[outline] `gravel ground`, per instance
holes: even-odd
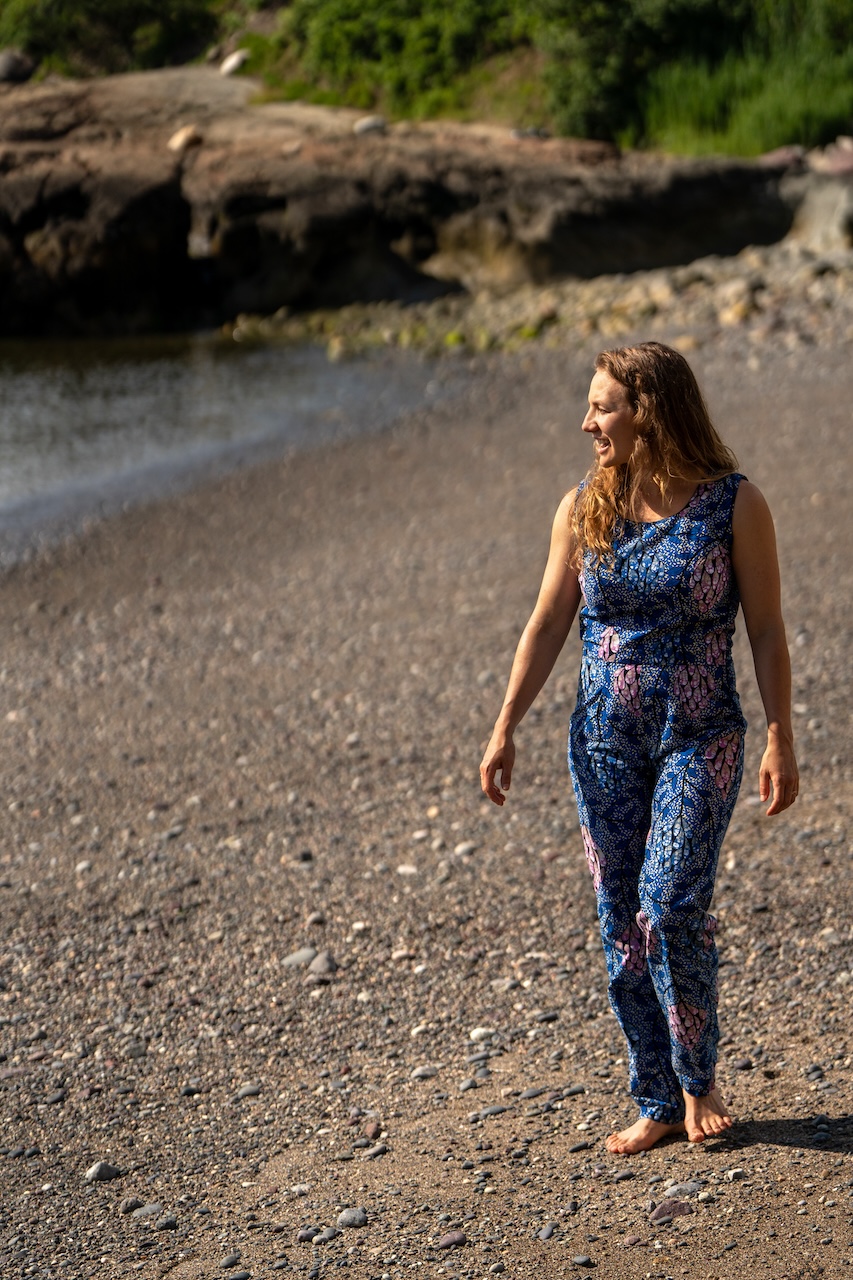
[[[754,801],[762,718],[747,653],[739,640],[742,701],[753,726],[746,783],[724,851],[716,898],[721,959],[721,1087],[738,1121],[730,1136],[694,1147],[678,1139],[631,1160],[608,1155],[602,1138],[631,1114],[622,1041],[606,1002],[593,899],[563,759],[579,654],[576,636],[522,731],[511,803],[500,813],[479,798],[476,767],[545,558],[551,512],[588,463],[579,427],[594,347],[476,357],[455,400],[411,415],[391,432],[239,473],[186,496],[126,513],[5,577],[2,640],[4,826],[0,878],[6,944],[0,957],[0,1264],[3,1276],[101,1277],[432,1276],[561,1277],[592,1268],[604,1277],[828,1277],[853,1274],[853,1046],[847,1011],[853,972],[851,916],[848,607],[851,591],[849,441],[853,372],[844,342],[789,346],[721,330],[691,351],[721,427],[777,513],[804,780],[796,808],[769,821]]]

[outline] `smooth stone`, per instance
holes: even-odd
[[[467,1242],[467,1235],[461,1230],[453,1230],[444,1234],[437,1243],[437,1247],[443,1249],[464,1246]]]
[[[508,1107],[496,1104],[485,1108],[480,1111],[480,1117],[484,1119],[502,1114],[508,1111]]]
[[[251,1280],[251,1273],[246,1270],[243,1270],[233,1273],[229,1280]]]
[[[142,1207],[144,1202],[137,1197],[128,1197],[121,1201],[119,1209],[120,1213],[125,1214],[129,1214]]]
[[[576,1085],[570,1087],[564,1091],[564,1097],[569,1098],[582,1095],[586,1092],[585,1087],[581,1085]]]
[[[301,1243],[310,1243],[320,1232],[321,1228],[312,1226],[299,1228],[296,1235],[296,1242]]]
[[[259,1096],[261,1092],[261,1086],[257,1083],[251,1082],[240,1087],[236,1094],[236,1099],[242,1099]]]
[[[331,976],[337,972],[338,966],[331,951],[324,950],[317,953],[308,965],[308,971],[312,974],[322,976]]]
[[[67,1098],[67,1092],[64,1088],[60,1088],[48,1096],[44,1101],[48,1104],[54,1104],[62,1102]]]
[[[503,1262],[499,1261],[492,1264],[489,1268],[489,1274],[492,1275],[502,1274],[505,1270],[505,1265]]]
[[[640,1243],[641,1243],[641,1238],[639,1235],[633,1234],[626,1237],[623,1242],[623,1247],[631,1247]]]
[[[480,1043],[491,1040],[497,1034],[495,1029],[481,1026],[473,1028],[469,1035],[469,1040],[473,1043]]]
[[[172,1230],[176,1230],[178,1225],[176,1216],[172,1214],[167,1214],[160,1218],[155,1224],[155,1229],[159,1231]]]
[[[93,1182],[108,1181],[123,1176],[122,1170],[104,1161],[97,1161],[87,1170],[84,1176],[86,1181]]]
[[[220,1269],[229,1269],[237,1265],[241,1256],[240,1252],[233,1252],[222,1259],[219,1264]]]
[[[357,119],[353,125],[353,133],[357,136],[364,136],[373,133],[385,134],[387,127],[387,120],[381,115],[371,115]]]
[[[153,1202],[144,1204],[132,1211],[133,1218],[140,1219],[159,1216],[162,1212],[162,1207],[159,1203]]]
[[[345,1209],[338,1217],[337,1222],[338,1227],[343,1228],[353,1228],[366,1226],[368,1219],[366,1210],[362,1207]]]
[[[692,1206],[683,1201],[666,1198],[650,1214],[649,1219],[651,1223],[659,1225],[665,1221],[670,1221],[676,1217],[694,1213]]]
[[[623,1170],[615,1175],[614,1182],[620,1182],[630,1180],[634,1178],[634,1172],[630,1170]]]
[[[543,1241],[549,1240],[553,1234],[557,1224],[553,1222],[549,1222],[544,1225],[537,1234],[537,1238]]]
[[[568,1149],[570,1153],[575,1153],[589,1149],[591,1145],[588,1141],[583,1141],[571,1145]]]
[[[667,1193],[670,1198],[677,1198],[688,1196],[696,1195],[704,1189],[707,1185],[707,1180],[700,1178],[696,1178],[680,1183],[674,1184],[668,1188]]]
[[[739,1168],[726,1170],[725,1177],[730,1182],[744,1180],[747,1176],[744,1170]]]
[[[198,1095],[201,1093],[201,1089],[195,1086],[187,1084],[181,1088],[179,1096],[184,1097],[193,1097]]]
[[[308,967],[316,957],[318,953],[316,949],[310,946],[305,946],[290,954],[281,961],[282,967],[288,968]]]
[[[438,1075],[438,1067],[430,1065],[423,1065],[414,1069],[411,1073],[410,1079],[419,1080],[431,1079]]]
[[[478,1087],[478,1084],[476,1080],[472,1078],[467,1078],[460,1082],[458,1088],[461,1093],[469,1091]]]
[[[321,1231],[318,1235],[314,1237],[313,1244],[323,1244],[328,1243],[337,1238],[340,1233],[335,1227],[327,1227]]]
[[[389,1150],[388,1146],[384,1143],[379,1143],[374,1146],[367,1149],[364,1153],[366,1158],[373,1159],[377,1158],[387,1153]]]
[[[572,1263],[577,1266],[592,1267],[593,1263],[590,1257],[586,1255],[573,1255],[571,1259]]]
[[[738,1058],[732,1061],[731,1066],[733,1070],[744,1071],[753,1070],[753,1063],[751,1059],[747,1058]]]
[[[523,1100],[530,1100],[539,1097],[548,1091],[545,1087],[532,1087],[522,1091],[519,1097]]]

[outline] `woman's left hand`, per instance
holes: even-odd
[[[799,773],[792,743],[778,738],[770,733],[759,771],[759,796],[763,803],[772,797],[772,801],[766,811],[767,816],[772,816],[788,808],[797,798],[799,787]]]

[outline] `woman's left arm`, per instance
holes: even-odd
[[[766,814],[773,815],[789,807],[798,796],[799,776],[794,750],[791,714],[791,667],[781,610],[781,588],[773,520],[765,499],[755,486],[744,480],[740,484],[734,507],[732,559],[748,635],[752,650],[756,676],[767,719],[768,737],[759,772],[759,794],[762,801],[772,800]]]

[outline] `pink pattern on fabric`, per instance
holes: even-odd
[[[710,704],[712,694],[715,688],[714,676],[704,668],[688,663],[677,667],[674,674],[675,688],[681,705],[686,714],[692,717],[699,716]]]
[[[727,633],[723,630],[719,629],[707,633],[705,641],[705,659],[708,666],[718,665],[725,660],[727,653]]]
[[[736,777],[741,735],[736,731],[714,740],[705,750],[705,760],[710,773],[723,796],[727,797]]]
[[[632,923],[614,943],[615,947],[623,956],[623,967],[627,972],[640,973],[644,970],[646,962],[646,941],[638,924]]]
[[[581,826],[581,830],[587,863],[592,877],[594,889],[597,893],[601,885],[602,871],[606,866],[606,859],[604,854],[596,845],[589,831],[585,826]]]
[[[701,613],[709,613],[721,598],[729,582],[731,567],[729,554],[725,547],[718,545],[713,548],[697,562],[690,576],[689,585],[695,603]]]
[[[617,668],[614,683],[614,688],[618,698],[623,705],[635,713],[640,713],[640,695],[639,680],[640,666],[627,665]]]
[[[644,912],[640,911],[636,917],[636,923],[644,938],[646,955],[655,955],[658,949],[659,941],[658,936],[649,919]]]
[[[704,1029],[708,1015],[704,1010],[690,1005],[685,1002],[680,1002],[676,1005],[670,1006],[668,1010],[669,1025],[676,1040],[686,1049],[693,1049],[698,1044]]]
[[[599,657],[605,661],[611,662],[615,660],[620,644],[620,639],[618,633],[611,627],[607,627],[601,637],[598,650]]]

